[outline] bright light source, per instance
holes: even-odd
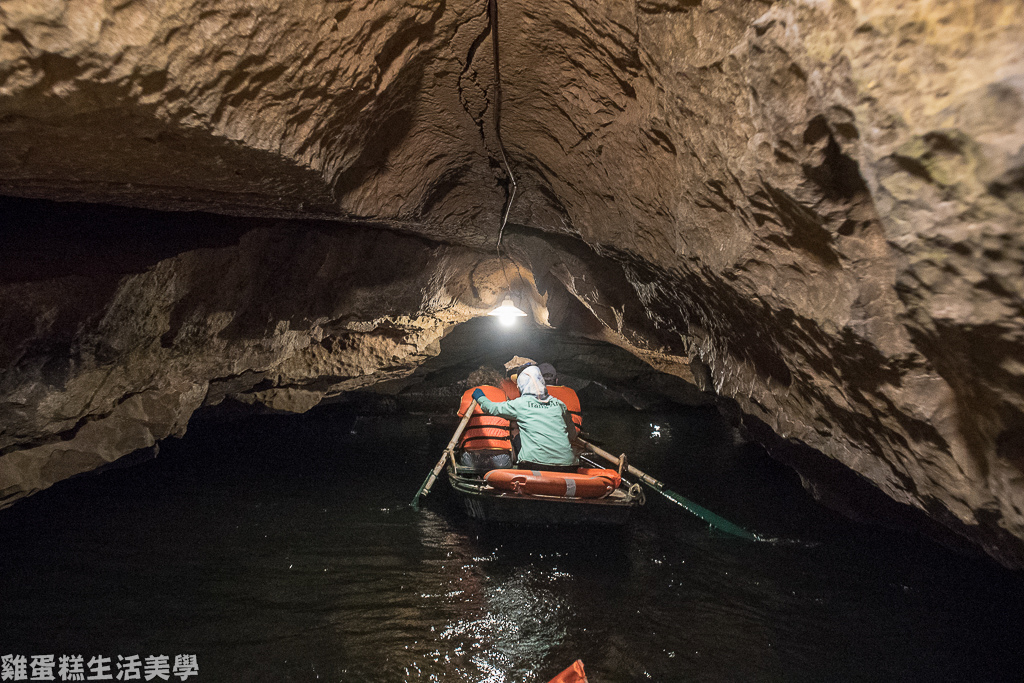
[[[510,296],[506,296],[500,306],[489,313],[489,315],[498,317],[501,324],[507,326],[513,325],[514,319],[520,317],[526,317],[527,314],[515,306],[511,300]]]

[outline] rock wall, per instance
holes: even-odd
[[[746,413],[766,422],[780,435],[807,443],[862,475],[895,500],[917,507],[980,541],[1005,562],[1020,565],[1024,527],[1022,366],[1024,266],[1021,256],[1024,176],[1024,23],[1015,3],[848,2],[741,3],[706,2],[525,6],[506,21],[522,67],[509,85],[505,137],[529,184],[513,220],[580,237],[620,263],[651,317],[664,329],[672,330],[706,377],[707,388],[736,399]],[[528,60],[525,53],[536,46],[544,56]]]
[[[649,0],[597,3],[499,1],[503,139],[520,186],[508,246],[550,297],[567,291],[583,305],[551,308],[552,320],[618,343],[663,368],[737,402],[743,414],[855,471],[892,499],[926,512],[1012,566],[1024,566],[1024,25],[1017,0],[787,0]],[[353,219],[430,238],[433,250],[493,247],[506,188],[493,127],[493,65],[486,2],[245,2],[222,0],[103,3],[96,0],[7,0],[0,8],[0,191],[10,195],[330,221],[322,239],[349,239]],[[269,367],[310,385],[342,376],[362,351],[314,344],[314,319],[347,319],[351,299],[303,313],[326,295],[311,269],[295,264],[269,319],[258,305],[260,261],[278,253],[257,243],[268,236],[243,239],[231,295],[214,307],[182,305],[198,328],[151,312],[171,281],[202,268],[190,252],[128,278],[148,296],[127,295],[120,279],[102,294],[57,280],[8,293],[39,351],[36,371],[7,358],[2,401],[21,445],[72,429],[85,414],[114,416],[115,403],[131,393],[141,397],[121,412],[138,414],[153,381],[161,385],[159,426],[115,451],[177,430],[199,395],[218,395],[217,378],[260,377],[241,392],[272,405],[311,405],[308,387],[261,386]],[[119,389],[87,399],[88,391],[30,379],[63,353],[54,326],[88,327],[53,301],[74,295],[96,316],[88,328]],[[416,330],[434,312],[417,299],[353,319],[399,316]],[[439,266],[425,257],[393,287],[423,287]],[[408,369],[426,346],[360,367]],[[172,339],[186,374],[152,347],[156,333]],[[226,333],[231,354],[253,361],[204,361]],[[24,334],[5,312],[4,345]],[[469,278],[474,256],[446,272]],[[146,361],[128,360],[137,346],[154,349]]]
[[[438,341],[451,326],[493,308],[499,293],[493,282],[499,270],[491,256],[362,227],[326,232],[258,222],[229,246],[188,250],[134,272],[71,274],[61,277],[29,278],[24,267],[21,279],[0,282],[0,469],[0,508],[69,476],[93,469],[172,435],[182,435],[194,410],[228,400],[299,413],[334,395],[404,377],[439,350]],[[215,229],[220,221],[208,216],[204,228]]]

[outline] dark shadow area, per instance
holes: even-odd
[[[238,218],[198,212],[166,212],[99,204],[61,202],[0,196],[0,282],[27,282],[73,276],[92,278],[141,272],[160,261],[194,249],[223,247],[235,244],[246,231],[273,223],[265,219]]]
[[[167,442],[160,457],[133,468],[65,481],[0,513],[0,648],[5,653],[167,654],[196,653],[202,680],[387,682],[414,681],[546,680],[579,656],[594,681],[941,681],[951,680],[1019,681],[1024,668],[1016,631],[1024,615],[1024,587],[1020,575],[966,559],[901,534],[852,523],[811,503],[792,473],[752,444],[735,444],[732,430],[707,410],[593,411],[587,415],[601,438],[635,454],[636,462],[686,495],[756,530],[788,538],[791,543],[753,543],[719,535],[680,509],[653,497],[621,534],[480,526],[444,506],[442,489],[418,514],[407,507],[411,496],[455,427],[453,416],[363,415],[349,406],[323,406],[300,416],[252,416],[229,424],[195,423],[184,439]]]

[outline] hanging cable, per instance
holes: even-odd
[[[501,244],[503,235],[516,193],[517,184],[509,164],[501,133],[501,112],[502,94],[500,68],[498,30],[498,15],[497,0],[488,0],[488,6],[493,52],[495,95],[495,99],[493,111],[496,136],[503,164],[509,180],[508,196],[503,209],[496,247],[497,255],[508,286],[511,291],[510,282],[504,267],[501,252]]]

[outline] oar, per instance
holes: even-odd
[[[627,468],[629,473],[671,501],[679,505],[688,511],[717,529],[735,536],[751,540],[759,540],[757,536],[732,523],[676,493],[666,488],[664,484],[629,464]],[[591,449],[593,453],[616,465],[620,462],[619,458],[579,437],[579,442]]]
[[[454,450],[474,411],[477,404],[475,399],[470,402],[466,413],[440,459],[429,474],[412,500],[411,506],[414,510],[419,508],[419,499],[424,496],[428,495],[434,483],[437,479],[449,456]]]

